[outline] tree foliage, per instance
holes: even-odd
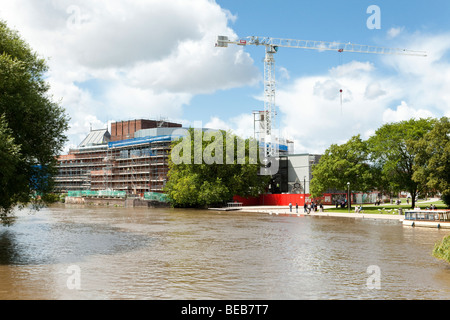
[[[313,166],[312,173],[313,177],[310,188],[312,197],[319,197],[329,189],[347,190],[347,183],[350,183],[351,190],[366,191],[373,188],[377,175],[376,168],[369,165],[368,158],[368,150],[367,143],[361,139],[359,135],[353,137],[347,142],[341,145],[332,144],[325,152],[324,155],[320,158],[319,163]]]
[[[35,193],[44,194],[52,189],[52,176],[55,166],[55,157],[62,148],[67,139],[63,132],[68,129],[68,119],[63,109],[58,103],[54,102],[48,92],[49,86],[45,80],[47,69],[45,60],[39,57],[20,37],[18,33],[8,28],[5,22],[0,21],[0,137],[2,141],[0,148],[2,167],[1,180],[0,211],[5,218],[14,206],[20,203],[27,203],[32,199],[31,194]]]
[[[411,206],[415,207],[415,198],[420,193],[426,193],[427,191],[440,192],[443,200],[450,205],[450,123],[447,117],[439,119],[413,119],[406,121],[385,124],[378,129],[372,137],[364,142],[358,134],[342,145],[332,145],[327,149],[317,165],[313,167],[313,178],[311,182],[311,192],[314,197],[320,196],[329,189],[347,191],[347,182],[350,182],[351,191],[367,191],[371,189],[375,189],[383,193],[396,193],[402,191],[407,191],[411,194],[412,200]]]
[[[232,200],[234,195],[247,196],[256,196],[265,190],[270,177],[258,175],[260,167],[256,159],[252,158],[251,147],[253,141],[249,139],[245,140],[224,131],[215,131],[212,135],[197,129],[189,128],[187,137],[175,141],[172,146],[172,151],[169,157],[169,164],[168,181],[164,189],[174,207],[207,207],[213,205],[221,205],[225,202]],[[245,147],[239,150],[238,146]],[[244,155],[240,152],[245,150]],[[177,156],[177,161],[173,158]]]
[[[413,177],[414,180],[424,185],[430,190],[440,192],[445,203],[450,207],[450,121],[448,117],[443,117],[436,121],[432,129],[427,133],[417,142],[416,147],[417,154],[415,166],[414,167],[415,171]]]
[[[432,253],[434,257],[445,261],[449,263],[450,263],[450,236],[447,236],[443,238],[443,239],[440,243],[436,243]]]
[[[435,120],[429,119],[409,119],[411,120],[394,123],[388,123],[380,127],[371,138],[369,138],[368,142],[373,163],[381,168],[383,176],[389,184],[390,191],[395,192],[399,192],[405,190],[411,194],[412,202],[414,208],[416,195],[420,192],[425,190],[425,185],[418,183],[413,177],[415,171],[415,167],[417,151],[417,143],[433,126]]]

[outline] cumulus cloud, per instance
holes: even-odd
[[[448,89],[450,86],[450,62],[447,55],[450,51],[450,33],[446,33],[436,34],[414,33],[416,34],[406,35],[398,39],[400,46],[408,48],[414,48],[426,52],[427,56],[418,58],[416,57],[398,56],[386,57],[383,60],[385,64],[397,72],[397,81],[395,86],[401,89],[405,96],[409,98],[408,104],[413,104],[422,108],[430,108],[434,109],[436,115],[448,112],[450,104],[450,93]]]
[[[372,82],[367,85],[364,96],[368,99],[371,100],[376,99],[386,94],[386,91],[382,89],[380,83],[378,82]]]
[[[431,111],[424,109],[416,109],[407,105],[406,101],[402,101],[400,105],[397,106],[395,110],[390,108],[386,109],[383,113],[383,123],[397,122],[412,119],[416,119],[434,117],[433,113]]]
[[[220,119],[219,117],[215,116],[210,117],[210,119],[204,126],[205,128],[216,129],[222,129],[220,130],[230,131],[234,134],[243,138],[248,138],[254,136],[255,132],[254,123],[255,125],[253,114],[244,113],[230,118],[226,120]]]
[[[149,1],[133,0],[57,0],[15,0],[2,3],[0,17],[21,34],[34,50],[48,59],[50,69],[47,76],[54,98],[61,99],[71,118],[69,136],[71,143],[78,144],[90,128],[104,127],[112,120],[121,120],[134,117],[165,117],[185,123],[185,107],[193,101],[196,95],[256,84],[261,80],[261,75],[252,58],[242,46],[231,46],[225,49],[214,47],[217,34],[237,38],[232,26],[238,17],[219,6],[216,2],[207,0],[153,0]],[[312,75],[298,76],[283,67],[278,67],[277,81],[281,80],[283,86],[277,86],[276,101],[278,108],[277,121],[285,135],[295,141],[296,152],[322,153],[331,143],[343,143],[355,134],[370,136],[382,123],[416,117],[450,115],[450,63],[448,57],[450,50],[450,33],[433,34],[409,33],[402,27],[393,27],[385,34],[386,46],[408,48],[427,51],[427,58],[385,55],[370,61],[364,57]],[[220,119],[213,114],[204,127],[229,129],[242,136],[253,136],[253,117],[252,113],[232,114],[229,119]],[[262,100],[262,94],[256,100]]]
[[[335,80],[327,79],[323,81],[317,81],[314,86],[313,91],[316,96],[322,97],[327,100],[333,100],[337,99],[340,95],[341,85]]]
[[[417,118],[438,117],[450,114],[450,94],[448,90],[450,86],[450,63],[447,57],[450,50],[450,34],[427,35],[423,34],[409,35],[401,31],[397,36],[404,47],[428,51],[428,57],[387,56],[382,58],[378,64],[361,61],[353,61],[331,69],[326,73],[294,78],[290,85],[280,88],[277,92],[277,99],[282,125],[295,142],[295,152],[321,153],[333,143],[343,143],[353,135],[360,134],[365,139],[374,133],[376,129],[387,122],[393,122]],[[340,101],[340,92],[342,88],[342,105]],[[378,71],[382,68],[383,72]]]
[[[365,75],[369,72],[373,71],[374,67],[373,63],[357,61],[353,60],[351,62],[344,64],[331,68],[330,72],[330,76],[335,77],[348,77],[357,78]]]
[[[203,0],[174,0],[170,1],[160,0],[145,1],[135,0],[118,1],[114,0],[78,1],[68,0],[50,1],[17,0],[3,3],[0,12],[0,19],[6,20],[9,26],[17,30],[33,49],[46,58],[50,67],[47,79],[51,86],[52,93],[56,99],[62,98],[62,103],[71,117],[70,139],[77,140],[82,132],[86,134],[89,123],[104,125],[109,119],[120,120],[137,116],[144,117],[165,116],[175,119],[182,119],[184,106],[188,105],[195,94],[210,93],[220,90],[254,84],[259,80],[260,74],[249,54],[240,47],[214,48],[217,35],[224,34],[232,38],[237,36],[228,24],[237,18],[213,1]]]
[[[423,57],[391,56],[373,60],[378,62],[360,61],[352,61],[316,75],[290,77],[289,81],[284,78],[281,86],[277,86],[276,99],[278,113],[277,117],[283,137],[294,141],[295,153],[322,153],[333,143],[340,144],[346,142],[351,136],[360,134],[363,139],[369,138],[383,123],[419,118],[450,116],[450,93],[446,88],[450,87],[450,63],[446,57],[450,50],[450,39],[444,35],[426,36],[417,40],[417,34],[404,39],[406,48],[430,49],[438,40],[446,43],[439,46],[439,53],[429,52],[433,57],[429,60]],[[211,118],[207,126],[217,128],[237,130],[247,127],[247,132],[253,132],[253,119],[250,113],[228,119]],[[426,41],[430,46],[416,47],[415,42]],[[263,101],[263,95],[254,97],[258,101]],[[402,33],[398,35],[399,39],[408,35]]]

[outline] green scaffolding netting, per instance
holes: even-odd
[[[68,191],[68,197],[116,197],[123,198],[127,195],[125,191],[109,190],[100,190],[96,191],[90,190],[77,190],[75,191]],[[167,195],[162,193],[152,192],[144,192],[144,199],[158,201],[163,202],[167,202]]]
[[[126,192],[124,191],[110,190],[100,190],[96,191],[90,190],[77,190],[75,191],[68,191],[68,197],[83,197],[81,196],[88,197],[117,197],[122,198],[126,196]]]
[[[167,198],[166,194],[154,192],[145,192],[144,195],[144,199],[149,200],[153,200],[162,202],[166,202],[167,200]]]

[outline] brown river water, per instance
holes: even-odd
[[[61,205],[34,212],[20,211],[14,224],[8,227],[0,226],[0,299],[111,299],[270,299],[281,300],[304,299],[450,299],[450,265],[431,256],[434,244],[450,233],[446,230],[406,227],[397,221],[309,216],[292,217],[253,213],[217,212],[202,210],[89,207]]]

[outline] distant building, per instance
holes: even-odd
[[[309,194],[309,187],[312,176],[312,165],[319,163],[321,155],[306,154],[281,154],[278,159],[279,170],[273,177],[273,181],[271,185],[270,193],[303,194]]]
[[[54,191],[64,193],[72,191],[89,190],[112,190],[123,191],[127,194],[141,195],[147,192],[162,192],[163,187],[166,182],[168,169],[168,156],[172,139],[172,133],[176,128],[181,128],[181,124],[163,121],[145,120],[141,119],[111,123],[111,134],[107,129],[91,130],[84,140],[75,149],[71,149],[68,154],[58,156],[58,173],[55,179],[56,185]]]
[[[174,134],[175,130],[182,128],[181,124],[171,122],[139,119],[111,123],[111,133],[107,129],[91,130],[85,138],[76,148],[69,150],[68,154],[58,156],[58,173],[55,178],[55,191],[60,193],[81,192],[116,191],[122,194],[142,196],[146,193],[162,192],[167,179],[168,169],[168,158],[172,140],[178,137]],[[312,165],[319,162],[320,155],[302,154],[292,154],[292,141],[287,141],[279,144],[279,170],[273,177],[268,194],[283,194],[302,195],[309,194],[309,186],[312,176]]]

